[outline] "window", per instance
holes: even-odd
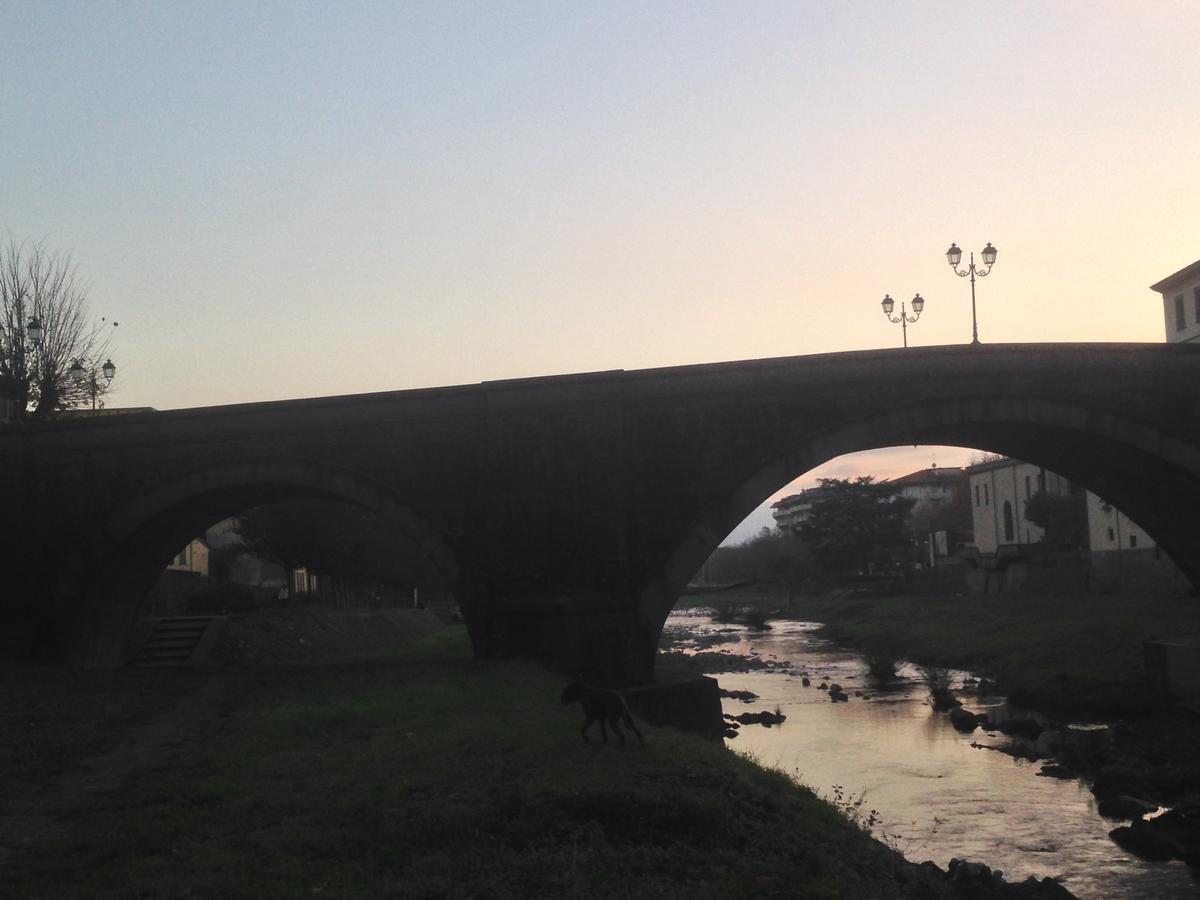
[[[983,486],[983,491],[984,505],[990,505],[989,490],[989,485],[985,483]]]
[[[1129,537],[1129,544],[1131,548],[1136,547],[1137,545],[1137,535],[1132,533]]]
[[[1014,529],[1013,512],[1011,503],[1006,500],[1003,505],[1004,536],[1006,541],[1010,542],[1014,540]]]
[[[1177,331],[1182,330],[1186,327],[1186,317],[1184,305],[1184,298],[1181,293],[1174,298],[1176,329]]]
[[[977,483],[974,488],[975,498],[975,504],[977,508],[981,505],[980,496],[980,487]]]
[[[1194,312],[1195,318],[1197,322],[1200,322],[1200,286],[1193,287]]]
[[[1025,489],[1025,495],[1026,499],[1030,499],[1032,490],[1031,485],[1031,476],[1026,475],[1024,479]]]
[[[1110,542],[1115,540],[1114,530],[1111,526],[1107,530],[1107,537]]]

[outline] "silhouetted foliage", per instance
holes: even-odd
[[[360,586],[374,584],[396,587],[436,585],[436,575],[414,545],[383,526],[377,518],[361,508],[344,503],[320,500],[295,500],[257,507],[238,517],[237,531],[244,549],[251,554],[280,563],[290,570],[302,567],[346,583]]]
[[[1026,502],[1024,519],[1044,530],[1042,544],[1057,549],[1079,549],[1087,546],[1087,519],[1086,496],[1082,490],[1065,495],[1054,494],[1039,490]]]
[[[911,543],[906,536],[906,520],[916,501],[899,496],[900,487],[887,481],[876,481],[873,476],[860,476],[854,479],[820,479],[820,485],[828,492],[826,498],[814,502],[809,518],[801,525],[800,535],[829,572],[869,572],[873,564],[888,564],[906,556]]]
[[[95,321],[88,316],[85,288],[76,276],[76,268],[68,254],[51,252],[41,243],[18,243],[11,237],[0,245],[0,392],[12,397],[14,418],[43,417],[56,411],[89,405],[91,401],[91,378],[78,385],[67,372],[77,358],[89,369],[102,365],[107,356],[110,327],[103,319]],[[30,319],[37,319],[44,334],[36,343],[27,335]],[[113,385],[101,376],[95,385],[99,398],[110,393]]]
[[[756,537],[740,544],[718,548],[702,568],[702,575],[710,584],[732,584],[747,581],[771,581],[792,580],[801,576],[811,563],[809,551],[797,537],[792,534],[764,527]]]

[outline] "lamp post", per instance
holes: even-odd
[[[904,301],[901,302],[901,311],[898,317],[892,316],[895,301],[887,294],[880,304],[884,314],[893,324],[902,324],[903,347],[907,348],[907,338],[906,333],[908,324],[917,322],[921,315],[925,301],[918,292],[911,301],[912,309],[915,315],[909,316],[906,311]]]
[[[83,360],[77,358],[67,372],[77,384],[83,384],[86,376],[91,397],[93,416],[97,411],[97,399],[99,391],[99,385],[97,377],[97,372],[101,373],[106,380],[106,383],[110,383],[115,375],[116,368],[111,359],[106,359],[103,365],[98,368],[92,363],[86,369],[84,365]]]
[[[955,274],[961,277],[970,276],[971,286],[973,334],[972,344],[979,344],[976,314],[975,287],[976,276],[982,278],[988,276],[996,260],[997,252],[991,243],[987,243],[981,254],[982,261],[986,269],[978,269],[974,262],[974,255],[972,250],[969,259],[969,264],[967,270],[959,270],[958,266],[961,260],[962,252],[953,241],[946,253],[948,262]]]
[[[0,334],[0,365],[7,369],[8,375],[7,384],[0,384],[0,421],[23,418],[28,400],[29,371],[30,365],[38,366],[40,353],[44,349],[42,343],[45,333],[39,318],[35,314],[22,328],[20,323],[24,322],[24,296],[19,292],[16,299],[16,326],[10,334],[7,348],[2,340],[4,334]]]

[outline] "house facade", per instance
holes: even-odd
[[[1120,511],[1095,494],[1089,491],[1087,496],[1089,544],[1092,553],[1121,552],[1143,550],[1156,547],[1155,543],[1144,530]]]
[[[936,567],[961,563],[958,554],[960,548],[972,541],[970,515],[961,506],[960,492],[966,489],[967,476],[963,467],[939,467],[935,464],[892,480],[890,484],[899,486],[898,497],[915,501],[908,518],[918,558],[923,566]]]
[[[780,531],[798,533],[802,526],[811,516],[813,504],[829,496],[830,492],[821,486],[801,490],[798,494],[788,495],[772,504],[772,513],[776,526]]]
[[[1026,505],[1036,492],[1045,491],[1057,495],[1068,495],[1072,490],[1072,484],[1066,479],[1037,465],[1005,457],[975,464],[967,469],[975,546],[981,555],[994,555],[1004,548],[1013,548],[1040,543],[1045,535],[1043,529],[1025,520]]]
[[[1173,343],[1200,343],[1200,259],[1152,285],[1151,289],[1162,295],[1166,341]]]
[[[929,468],[920,470],[892,480],[890,484],[900,486],[899,497],[916,501],[917,505],[925,504],[939,506],[950,502],[966,476],[962,467],[937,467],[935,463]]]
[[[166,567],[167,570],[185,572],[206,576],[209,575],[209,548],[204,540],[198,538],[192,540],[183,548],[176,555]]]

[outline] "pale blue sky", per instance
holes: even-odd
[[[1146,285],[1200,257],[1200,121],[1194,113],[1200,74],[1200,6],[1192,2],[914,3],[67,3],[0,0],[0,228],[73,252],[98,314],[122,321],[113,350],[122,381],[117,403],[163,408],[436,385],[561,372],[653,366],[899,345],[899,329],[882,320],[879,298],[926,296],[926,316],[908,333],[914,346],[967,341],[970,331],[969,286],[949,273],[942,254],[952,239],[968,251],[995,242],[1000,262],[979,291],[982,340],[1162,340],[1161,308]]]

